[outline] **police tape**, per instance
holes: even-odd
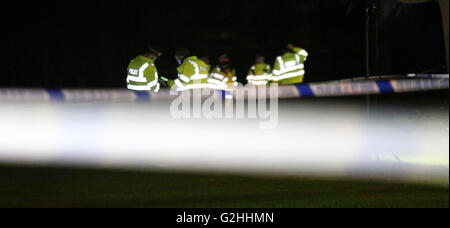
[[[352,82],[356,81],[375,80],[385,80],[404,79],[411,78],[426,79],[424,78],[433,79],[448,79],[450,74],[402,74],[399,74],[395,75],[381,75],[365,77],[349,78],[339,80],[331,81],[329,82]]]
[[[415,76],[407,75],[397,79],[364,80],[344,81],[335,81],[315,83],[291,85],[280,85],[277,87],[278,93],[278,98],[283,99],[289,98],[312,97],[326,97],[349,96],[378,94],[401,93],[414,92],[449,89],[449,80],[448,75],[431,75]],[[102,101],[129,101],[144,100],[148,101],[173,99],[177,95],[171,95],[170,89],[161,89],[158,93],[142,91],[132,91],[125,89],[10,89],[0,89],[0,101]],[[253,89],[258,90],[263,89],[267,89],[267,97],[270,98],[270,87],[238,87],[232,91],[220,91],[223,98],[238,94],[243,90],[247,91]],[[245,93],[245,100],[249,93]]]
[[[367,81],[355,81],[349,82],[327,83],[321,83],[301,84],[295,86],[299,93],[300,94],[294,94],[289,97],[318,97],[341,96],[347,96],[364,95],[377,94],[400,93],[414,92],[449,89],[449,82],[448,78],[416,78],[412,79],[379,80]],[[287,94],[282,96],[286,98]]]

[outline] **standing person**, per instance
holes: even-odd
[[[247,78],[248,84],[257,86],[260,85],[267,85],[268,81],[271,77],[272,69],[270,65],[266,63],[265,62],[265,57],[262,55],[258,54],[257,56],[256,54],[256,64],[251,67],[248,74]]]
[[[143,55],[140,55],[130,61],[127,70],[128,75],[126,80],[128,89],[136,91],[151,91],[158,92],[160,88],[160,85],[158,81],[158,73],[157,69],[155,65],[155,61],[162,53],[156,49],[152,47],[148,47]]]
[[[304,79],[305,72],[304,68],[304,64],[308,56],[308,52],[302,48],[294,47],[292,44],[288,44],[284,51],[282,56],[278,56],[275,61],[273,73],[271,80],[280,84],[295,84],[302,83]]]
[[[219,64],[211,71],[209,82],[213,88],[225,89],[229,87],[233,87],[238,86],[236,74],[236,70],[231,65],[229,56],[226,54],[224,54],[219,57]]]
[[[175,54],[175,58],[180,65],[177,69],[178,75],[177,79],[169,82],[170,87],[176,86],[178,91],[182,91],[192,89],[197,89],[208,88],[208,65],[204,62],[195,56],[189,56],[189,51],[184,48],[178,50]]]

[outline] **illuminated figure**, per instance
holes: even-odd
[[[128,75],[126,80],[128,89],[136,91],[151,91],[158,92],[160,88],[160,85],[158,81],[158,72],[156,67],[154,63],[157,58],[162,54],[156,48],[148,47],[144,55],[138,55],[135,59],[131,60],[128,66],[127,71]]]
[[[263,85],[267,85],[270,78],[271,77],[272,69],[270,65],[265,63],[265,57],[262,55],[257,55],[256,58],[256,64],[251,67],[248,74],[247,79],[247,80],[250,85],[256,85],[254,86]]]
[[[236,71],[231,65],[229,56],[226,54],[224,54],[219,57],[219,64],[211,72],[209,81],[213,88],[219,88],[223,89],[230,88],[238,86],[237,78],[236,75]]]
[[[178,75],[177,79],[168,83],[171,87],[175,86],[179,92],[180,91],[192,89],[196,89],[209,88],[208,83],[208,66],[206,63],[195,56],[188,57],[190,52],[184,48],[178,50],[175,54],[175,58],[180,65],[177,69]]]
[[[280,84],[293,84],[302,83],[304,78],[305,73],[304,64],[308,56],[308,52],[302,48],[294,47],[291,43],[285,48],[283,56],[278,56],[275,61],[273,73],[271,80]]]

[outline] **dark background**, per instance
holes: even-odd
[[[209,55],[214,63],[220,53],[229,53],[237,70],[239,81],[245,82],[245,76],[257,53],[264,53],[271,64],[286,43],[291,42],[308,50],[310,54],[307,64],[306,82],[329,80],[364,76],[366,71],[365,20],[366,1],[336,0],[213,1],[47,1],[15,1],[2,7],[3,66],[0,76],[0,87],[43,87],[48,88],[71,87],[85,88],[106,87],[124,87],[127,64],[149,44],[162,46],[165,54],[156,62],[161,75],[174,78],[176,65],[173,54],[178,47],[188,47],[197,56]],[[378,48],[379,63],[372,62],[373,74],[386,74],[427,72],[434,73],[445,72],[445,56],[441,17],[438,3],[428,3],[411,5],[398,3],[392,0],[377,0],[380,7],[372,24],[373,30],[378,27],[379,37]]]

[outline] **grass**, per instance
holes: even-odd
[[[195,174],[147,171],[123,171],[71,168],[30,167],[0,166],[0,207],[160,207],[167,208],[228,207],[263,208],[318,207],[407,207],[449,207],[449,187],[369,181],[331,180],[300,178],[217,175]]]

